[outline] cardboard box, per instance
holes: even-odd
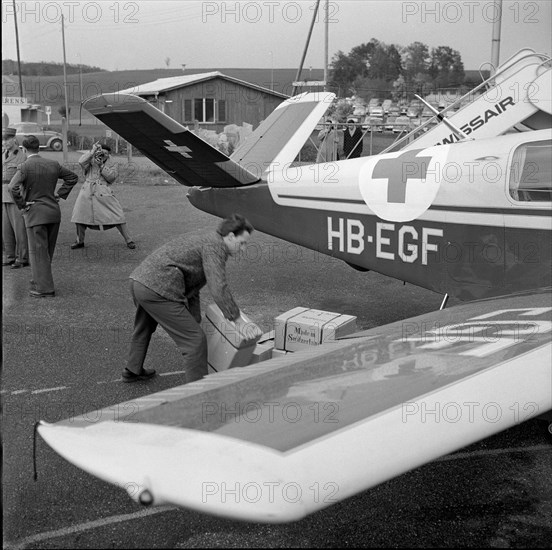
[[[270,332],[264,333],[258,341],[258,344],[260,344],[271,340],[274,341],[274,330],[271,330]]]
[[[356,331],[356,317],[352,316],[301,307],[297,307],[275,318],[275,348],[288,351],[295,351],[335,340]]]
[[[272,354],[274,347],[274,340],[268,340],[261,343],[260,342],[256,344],[251,357],[250,364],[258,363],[272,358]]]
[[[239,319],[234,322],[230,321],[224,317],[219,307],[211,303],[206,309],[205,316],[201,324],[207,338],[208,348],[208,358],[209,372],[219,372],[231,368],[245,366],[249,364],[257,342],[261,337],[263,331],[242,313]]]

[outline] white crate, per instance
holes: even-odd
[[[206,309],[206,314],[202,322],[202,328],[206,334],[208,346],[208,357],[209,371],[219,372],[231,368],[245,366],[250,362],[256,343],[261,337],[262,333],[259,327],[243,314],[234,322],[225,318],[216,304],[211,304]]]

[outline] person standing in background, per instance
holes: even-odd
[[[360,127],[355,126],[355,121],[349,118],[347,128],[344,133],[343,142],[343,151],[346,159],[357,158],[361,156],[363,147],[363,133]]]
[[[129,249],[136,249],[135,244],[128,233],[126,222],[122,207],[114,193],[111,187],[118,175],[117,166],[109,161],[110,157],[110,147],[96,142],[90,151],[83,154],[79,160],[86,179],[80,191],[74,206],[71,221],[76,224],[77,240],[71,245],[71,249],[83,248],[86,229],[105,230],[116,227],[124,239]]]
[[[20,164],[26,160],[26,155],[18,146],[16,136],[16,129],[7,127],[2,129],[2,216],[3,266],[9,266],[13,269],[29,266],[28,249],[28,243],[24,219],[21,212],[16,205],[9,191],[8,186]]]
[[[39,140],[33,135],[25,137],[22,144],[27,156],[26,161],[19,166],[8,187],[17,207],[23,211],[29,246],[29,256],[33,279],[30,295],[38,298],[55,296],[55,291],[51,265],[61,221],[61,212],[58,202],[60,198],[66,199],[73,187],[78,181],[78,175],[56,162],[39,156]],[[56,193],[58,179],[65,181]]]
[[[332,162],[340,159],[337,152],[339,140],[338,134],[334,123],[331,119],[327,119],[325,128],[320,131],[318,135],[318,138],[320,145],[316,161],[317,163]]]

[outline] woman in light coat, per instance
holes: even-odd
[[[339,160],[338,153],[337,154],[339,139],[337,131],[332,120],[328,119],[326,122],[325,128],[320,131],[318,135],[318,139],[320,143],[316,161],[317,163],[326,162],[331,162]]]
[[[116,166],[108,163],[110,148],[106,145],[95,143],[90,151],[83,154],[79,161],[86,178],[75,203],[71,221],[76,224],[77,240],[71,247],[72,249],[83,248],[86,228],[97,230],[105,230],[116,227],[123,237],[128,248],[132,249],[136,247],[127,230],[125,217],[121,206],[111,188],[111,184],[116,180],[118,174]]]

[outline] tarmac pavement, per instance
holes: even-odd
[[[86,249],[70,250],[76,234],[70,219],[78,188],[61,205],[63,218],[54,261],[55,298],[36,299],[28,296],[30,269],[3,269],[3,362],[2,379],[3,507],[4,547],[9,548],[68,548],[349,547],[549,547],[552,540],[552,445],[545,423],[533,420],[415,470],[297,522],[285,525],[267,525],[230,521],[172,507],[145,509],[132,502],[125,492],[91,476],[66,462],[38,436],[36,448],[37,481],[33,481],[33,426],[38,419],[51,422],[104,407],[119,403],[183,383],[179,353],[161,328],[153,337],[145,367],[156,368],[160,376],[147,383],[123,384],[119,375],[125,363],[135,310],[128,289],[128,275],[147,254],[180,233],[209,230],[219,220],[192,207],[185,197],[187,189],[181,186],[118,185],[115,190],[126,212],[129,230],[138,248],[129,251],[116,229],[102,233],[87,230]],[[229,285],[241,309],[266,331],[271,328],[273,317],[298,305],[356,315],[361,330],[438,309],[442,296],[371,272],[361,273],[340,262],[255,231],[245,256],[228,261]],[[212,301],[206,288],[202,293],[203,308]]]

